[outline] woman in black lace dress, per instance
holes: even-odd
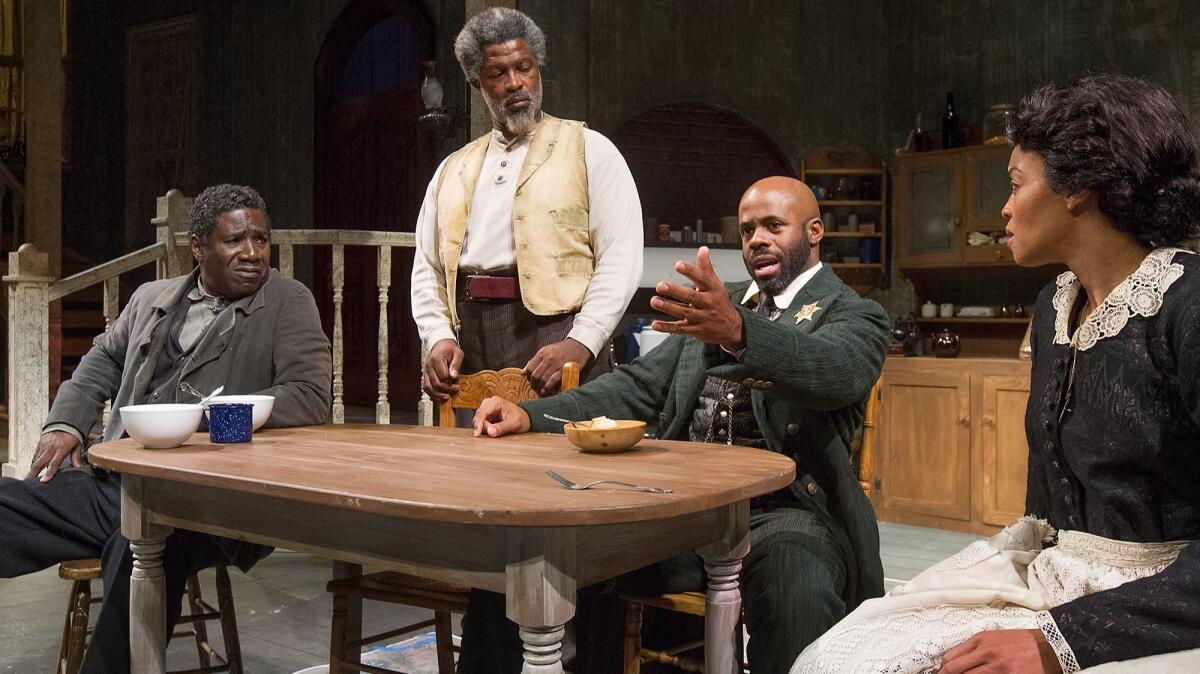
[[[1200,176],[1194,139],[1179,105],[1161,87],[1135,78],[1105,74],[1040,87],[1022,102],[1010,125],[1012,194],[1003,211],[1014,257],[1020,265],[1066,264],[1068,270],[1040,294],[1034,315],[1032,384],[1026,419],[1029,456],[1027,517],[987,542],[977,543],[879,600],[867,602],[802,654],[793,671],[996,672],[1070,672],[1103,663],[1200,648],[1200,542],[1200,480],[1200,257],[1178,246],[1195,234],[1200,211]]]

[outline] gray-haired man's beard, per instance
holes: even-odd
[[[495,101],[487,96],[483,97],[496,126],[501,128],[511,136],[522,136],[533,132],[540,120],[542,101],[542,91],[539,85],[537,90],[532,92],[524,91],[517,92],[502,101]],[[527,100],[531,103],[525,108],[510,114],[505,107],[506,104],[516,102],[521,100]]]

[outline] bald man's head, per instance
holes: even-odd
[[[801,181],[786,176],[775,176],[759,180],[747,189],[740,202],[738,213],[744,260],[748,271],[760,288],[772,296],[780,294],[793,280],[819,260],[819,243],[823,235],[823,226],[820,220],[818,204],[810,188]]]

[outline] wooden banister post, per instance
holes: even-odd
[[[49,274],[49,262],[47,254],[38,250],[32,243],[24,243],[15,251],[9,253],[9,273],[2,278],[8,287],[8,410],[9,416],[8,439],[8,460],[2,467],[2,476],[23,478],[29,469],[49,407],[49,288],[54,279]]]
[[[191,272],[193,257],[189,246],[175,244],[175,233],[189,232],[189,215],[193,199],[186,197],[177,189],[171,189],[163,196],[157,198],[157,216],[150,221],[156,226],[156,241],[166,244],[167,252],[163,262],[158,265],[158,278],[171,278]]]

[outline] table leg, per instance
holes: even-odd
[[[566,622],[574,616],[576,596],[575,531],[571,528],[560,529],[516,530],[509,532],[506,555],[506,604],[508,617],[519,625],[524,651],[522,674],[562,674],[561,652]]]
[[[717,541],[697,550],[703,559],[708,580],[705,610],[705,671],[711,674],[740,674],[740,665],[737,659],[737,642],[741,637],[736,628],[741,614],[741,599],[739,579],[743,559],[749,550],[749,512],[748,501],[728,507],[722,514],[723,536]]]
[[[344,629],[343,634],[346,642],[356,642],[362,639],[362,598],[355,596],[345,597],[346,611],[343,621]],[[331,560],[331,578],[335,580],[346,578],[359,577],[363,575],[363,568],[361,564],[336,560]],[[361,646],[354,646],[355,655],[361,650]]]
[[[524,663],[521,674],[560,674],[564,671],[561,662],[561,650],[565,629],[563,625],[547,627],[521,627],[519,631],[524,647]]]
[[[165,670],[165,651],[166,645],[165,576],[162,565],[162,555],[165,548],[165,539],[145,539],[129,542],[134,557],[131,579],[130,629],[131,671],[135,674],[162,674]]]
[[[167,645],[165,579],[162,560],[166,537],[172,532],[171,528],[151,522],[142,506],[142,479],[134,476],[124,476],[122,482],[121,526],[123,535],[129,540],[133,558],[130,591],[130,642],[131,674],[163,674],[165,670],[165,650]]]

